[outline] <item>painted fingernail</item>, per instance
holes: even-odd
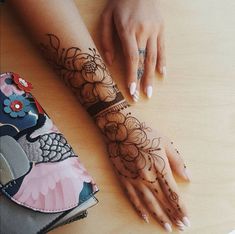
[[[172,228],[170,224],[169,223],[165,223],[164,226],[165,230],[168,232],[172,232]]]
[[[135,93],[132,97],[135,102],[138,102],[139,98],[140,97],[136,94]]]
[[[163,66],[162,69],[162,75],[165,79],[167,74],[166,66]]]
[[[186,167],[184,167],[184,171],[185,179],[191,181],[191,175]]]
[[[113,61],[113,55],[112,57],[111,53],[107,52],[105,52],[105,56],[106,60],[109,65],[112,65]]]
[[[137,89],[132,97],[135,102],[138,102],[139,98],[139,91]]]
[[[180,231],[184,231],[185,230],[185,226],[179,219],[176,223],[177,226]]]
[[[148,86],[146,89],[146,94],[148,98],[151,98],[152,96],[153,90],[152,86]]]
[[[191,225],[189,220],[186,216],[182,218],[182,220],[183,224],[187,227],[190,227]]]
[[[135,94],[136,88],[136,82],[132,82],[129,87],[130,94],[133,95]]]
[[[142,216],[143,220],[147,223],[149,223],[149,220],[147,215],[145,214],[140,215]]]

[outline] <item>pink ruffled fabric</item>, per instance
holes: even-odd
[[[63,211],[70,209],[77,206],[79,202],[79,195],[82,190],[83,186],[83,182],[90,183],[94,184],[94,190],[96,190],[92,177],[88,174],[86,170],[80,162],[77,157],[72,157],[60,162],[52,163],[42,163],[34,165],[30,172],[25,176],[22,184],[18,192],[14,195],[13,199],[18,203],[35,210],[46,212],[50,212]]]

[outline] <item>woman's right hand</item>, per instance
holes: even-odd
[[[148,212],[170,233],[172,230],[172,225],[176,225],[181,230],[190,225],[186,209],[182,199],[179,194],[178,188],[172,173],[172,170],[178,174],[184,181],[190,181],[187,170],[182,158],[172,142],[166,137],[148,127],[145,123],[141,122],[130,113],[130,108],[127,112],[121,112],[115,111],[107,113],[97,118],[96,122],[107,140],[107,147],[110,158],[120,180],[126,191],[129,198],[136,210],[143,219],[148,223]]]
[[[102,25],[101,30],[102,36],[101,40],[105,57],[110,66],[115,56],[114,36],[118,35],[119,36],[126,61],[127,75],[127,84],[130,94],[135,102],[139,101],[140,87],[149,99],[151,98],[153,91],[153,81],[156,70],[164,77],[166,76],[166,58],[165,47],[164,30],[165,28],[162,13],[161,0],[109,0],[102,14]],[[116,35],[114,32],[116,28]]]

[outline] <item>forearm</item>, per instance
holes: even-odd
[[[144,209],[139,200],[143,200],[148,209],[166,230],[171,230],[171,219],[177,226],[180,220],[188,226],[189,222],[186,216],[187,213],[181,199],[178,195],[177,187],[171,171],[170,162],[182,178],[187,179],[185,167],[178,153],[175,149],[173,143],[167,138],[158,132],[154,131],[136,117],[136,113],[131,109],[112,79],[91,38],[80,16],[75,4],[72,0],[52,0],[48,1],[42,0],[8,0],[16,9],[49,62],[66,83],[73,91],[83,106],[94,119],[106,139],[109,156],[121,179],[121,181],[128,193],[134,206],[142,217],[147,221],[147,216]],[[164,213],[159,204],[163,204],[164,208],[169,213]],[[142,194],[140,198],[137,192],[137,190]],[[169,156],[172,161],[167,161]]]
[[[95,117],[102,113],[111,109],[118,110],[125,109],[128,105],[121,93],[112,79],[90,36],[89,32],[84,24],[76,6],[72,0],[66,1],[62,0],[38,1],[24,0],[24,6],[20,0],[10,0],[10,4],[15,8],[27,28],[48,61],[71,89],[75,94],[80,102],[92,117]]]

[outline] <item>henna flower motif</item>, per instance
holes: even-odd
[[[94,55],[87,55],[85,60],[83,56],[83,62],[79,61],[77,62],[81,63],[80,68],[81,74],[85,82],[81,88],[81,96],[88,102],[93,102],[97,100],[108,102],[114,100],[116,97],[116,91],[112,80],[109,73],[108,73],[104,64],[100,57],[97,55],[95,51],[93,51]]]
[[[80,99],[81,103],[89,105],[99,101],[102,102],[110,102],[115,100],[117,94],[117,90],[105,65],[99,54],[95,50],[90,48],[88,53],[83,53],[80,49],[76,47],[62,48],[58,37],[52,34],[47,34],[49,41],[49,45],[41,44],[42,51],[49,62],[49,63],[53,65],[55,69],[63,78],[67,85],[71,87],[76,95]]]
[[[22,78],[17,74],[13,73],[12,76],[13,74],[13,80],[15,84],[16,84],[19,89],[25,92],[30,92],[32,89],[33,88],[31,83],[29,82],[28,82]]]
[[[160,156],[158,152],[161,151],[160,144],[160,138],[148,139],[147,134],[152,129],[146,127],[144,123],[140,123],[137,119],[129,114],[124,115],[120,112],[113,111],[97,118],[97,124],[107,139],[107,143],[109,155],[112,160],[114,166],[119,174],[125,177],[135,179],[139,177],[151,183],[155,182],[157,178],[149,177],[147,173],[143,173],[143,170],[148,171],[148,172],[153,171],[154,176],[158,170],[161,174],[165,167],[164,159]],[[155,163],[159,164],[157,169]]]
[[[4,100],[4,106],[5,104],[4,111],[5,113],[9,113],[11,117],[15,118],[18,117],[24,117],[27,112],[29,112],[30,108],[29,104],[31,103],[28,100],[22,96],[15,95],[11,95],[9,98]]]
[[[101,117],[97,120],[98,125],[102,130],[105,135],[109,140],[108,149],[109,153],[111,157],[115,157],[119,156],[126,161],[131,162],[137,159],[140,153],[139,146],[145,142],[147,137],[145,132],[143,131],[141,123],[135,118],[130,116],[126,117],[119,112],[117,113],[108,113],[105,117]]]

